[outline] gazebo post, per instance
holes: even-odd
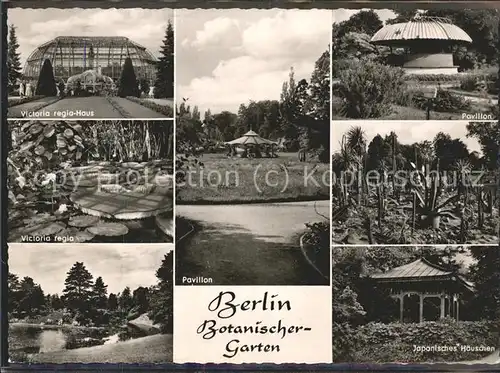
[[[423,312],[424,300],[424,296],[421,292],[419,295],[420,299],[419,304],[419,321],[421,324],[424,320],[423,319]]]
[[[440,317],[441,319],[445,318],[445,298],[444,294],[441,294],[440,299],[441,303],[440,304]]]

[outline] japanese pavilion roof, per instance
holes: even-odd
[[[396,44],[404,44],[405,41],[412,40],[438,40],[452,42],[472,43],[471,37],[463,30],[446,19],[430,17],[422,17],[403,23],[386,25],[376,32],[371,39],[371,43],[390,46]]]
[[[403,282],[416,281],[439,280],[455,280],[461,283],[470,290],[473,290],[473,284],[463,278],[463,277],[452,271],[447,270],[429,262],[425,259],[421,258],[408,264],[396,267],[386,272],[373,274],[369,276],[377,281],[386,282]]]

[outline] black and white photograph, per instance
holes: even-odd
[[[482,364],[500,364],[500,331],[498,326],[500,314],[500,280],[500,246],[450,246],[334,247],[332,251],[333,317],[333,363],[376,364],[415,364],[419,363]]]
[[[45,9],[13,8],[8,11],[8,64],[8,117],[26,119],[68,119],[173,118],[174,80],[174,22],[172,9],[113,8],[109,9],[89,8]]]
[[[170,363],[173,358],[173,244],[137,245],[87,244],[41,245],[13,244],[9,246],[8,307],[8,322],[9,363],[35,363],[60,364],[67,363]]]
[[[332,227],[333,243],[339,245],[431,244],[456,244],[497,245],[500,238],[499,175],[500,124],[495,122],[433,121],[337,121],[333,123],[332,146]]]
[[[173,222],[173,120],[145,121],[9,121],[10,141],[7,161],[8,167],[8,242],[43,243],[159,243],[173,242],[174,233]]]
[[[332,45],[332,120],[354,119],[407,120],[498,120],[498,105],[499,85],[498,81],[499,31],[500,13],[498,9],[430,9],[426,10],[398,8],[392,9],[333,9]]]
[[[329,285],[330,197],[330,103],[330,66],[331,12],[320,10],[198,10],[176,11],[177,100],[176,117],[176,284],[251,285]]]

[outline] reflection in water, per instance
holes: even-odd
[[[41,353],[55,351],[60,351],[65,349],[66,341],[66,337],[62,330],[43,330],[38,337],[38,341],[40,348],[39,352]]]

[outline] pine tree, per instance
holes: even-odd
[[[91,274],[86,268],[83,262],[76,262],[68,272],[65,282],[62,299],[64,302],[66,307],[74,313],[78,312],[84,315],[88,313],[89,309],[94,305],[90,304],[92,299],[93,277]]]
[[[57,91],[56,82],[54,76],[52,65],[49,59],[45,59],[39,77],[37,84],[36,91],[36,95],[41,95],[49,97],[57,96]]]
[[[138,83],[132,62],[131,58],[127,57],[125,60],[122,72],[120,77],[118,91],[118,97],[125,97],[129,96],[136,97],[140,97],[140,91],[139,93]]]
[[[173,327],[173,252],[169,252],[164,258],[160,267],[156,273],[156,277],[158,278],[159,282],[150,300],[150,306],[151,310],[149,316],[153,321],[153,322],[161,325],[161,331],[164,333],[172,333]]]
[[[94,307],[99,308],[107,308],[108,299],[107,292],[107,285],[104,284],[102,277],[97,277],[93,286],[92,293],[92,302]]]
[[[133,302],[131,293],[131,289],[127,286],[122,292],[120,295],[118,302],[119,306],[122,310],[126,312],[130,311],[131,307],[133,306]]]
[[[157,71],[155,83],[155,98],[172,98],[174,94],[174,32],[172,23],[169,21],[167,26],[166,33],[160,53],[161,55],[157,64]]]
[[[17,40],[16,29],[14,25],[10,25],[9,30],[9,35],[7,57],[8,79],[8,92],[13,93],[17,85],[17,81],[22,78],[21,68],[20,55],[18,52],[19,45]]]

